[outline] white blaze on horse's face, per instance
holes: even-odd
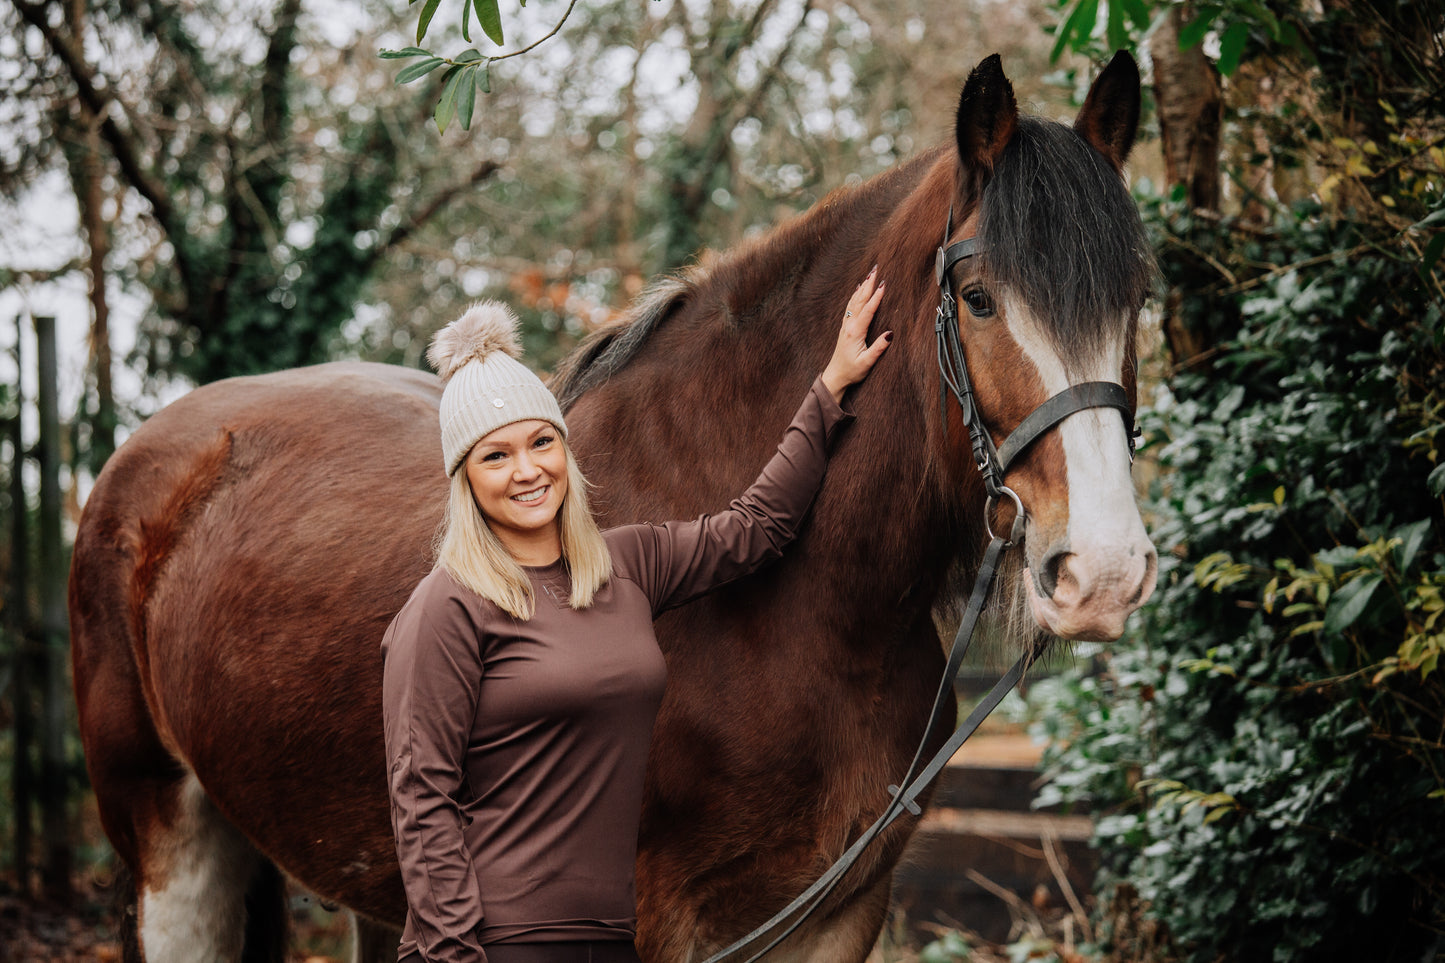
[[[1034,616],[1043,629],[1065,639],[1109,641],[1120,637],[1127,617],[1153,593],[1157,572],[1157,556],[1139,514],[1130,475],[1130,457],[1122,414],[1112,408],[1090,408],[1070,415],[1053,429],[1062,443],[1067,494],[1067,524],[1063,530],[1037,531],[1031,518],[1027,536],[1028,590]],[[1048,398],[1080,381],[1119,381],[1125,355],[1122,339],[1110,344],[1093,359],[1067,365],[1021,298],[1009,298],[1004,313],[1010,334],[1035,370]]]

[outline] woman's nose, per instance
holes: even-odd
[[[539,470],[535,460],[531,458],[530,453],[521,453],[514,462],[514,477],[520,480],[535,478]]]

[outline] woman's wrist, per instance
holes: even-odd
[[[844,394],[851,383],[846,377],[835,372],[831,365],[821,374],[820,379],[836,403],[841,405]]]

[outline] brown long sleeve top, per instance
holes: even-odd
[[[464,587],[439,568],[423,579],[385,633],[383,707],[393,827],[409,909],[399,951],[446,963],[483,962],[485,943],[630,939],[636,934],[634,869],[646,757],[667,673],[651,624],[656,615],[759,568],[794,538],[822,480],[831,437],[848,418],[819,380],[813,385],[774,455],[753,485],[723,512],[691,521],[623,526],[604,533],[613,564],[612,577],[584,611],[569,608],[569,577],[562,562],[527,570],[537,601],[532,619],[520,621]]]

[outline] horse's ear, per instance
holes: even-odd
[[[1137,64],[1129,53],[1120,50],[1092,85],[1073,128],[1117,168],[1121,170],[1135,140],[1140,114],[1140,77]]]
[[[1018,111],[1012,86],[1002,71],[1000,56],[993,53],[972,70],[965,84],[960,98],[956,124],[956,136],[961,160],[966,170],[991,172],[999,156],[1017,129]]]

